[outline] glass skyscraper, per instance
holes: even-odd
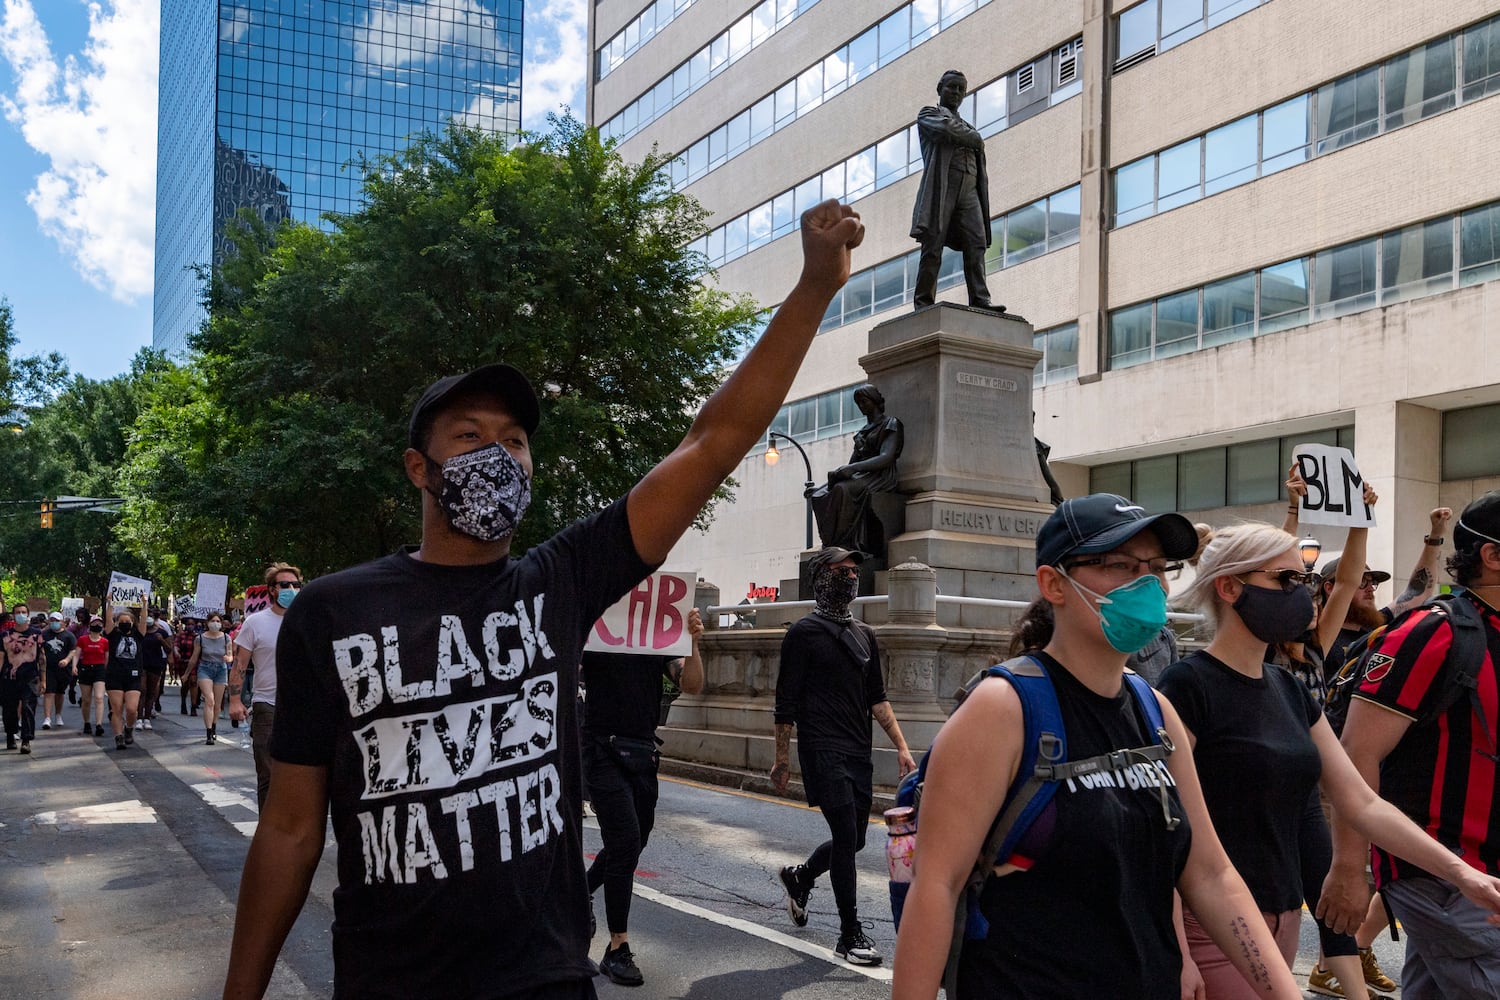
[[[245,207],[272,225],[288,217],[318,225],[322,213],[354,211],[360,203],[360,159],[398,151],[424,131],[439,131],[451,118],[487,130],[507,132],[519,129],[523,0],[162,0],[153,344],[158,350],[177,351],[202,319],[202,284],[195,270],[223,260],[226,223]]]

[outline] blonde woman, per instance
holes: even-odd
[[[1242,524],[1217,533],[1202,551],[1196,579],[1186,588],[1181,601],[1202,611],[1214,629],[1211,644],[1168,668],[1160,683],[1185,725],[1209,815],[1288,965],[1296,954],[1303,893],[1298,850],[1300,827],[1313,786],[1321,786],[1340,816],[1378,845],[1452,881],[1473,902],[1500,914],[1500,882],[1471,868],[1435,842],[1394,807],[1376,796],[1355,770],[1308,690],[1288,672],[1265,662],[1266,647],[1301,635],[1313,621],[1312,577],[1304,569],[1294,536],[1268,524]],[[1192,966],[1185,966],[1184,994],[1196,965],[1207,1000],[1237,1000],[1265,995],[1244,982],[1232,966],[1237,964],[1210,932],[1217,915],[1196,913],[1194,901],[1186,898],[1183,917]]]

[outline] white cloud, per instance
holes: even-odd
[[[55,241],[86,280],[122,301],[131,302],[152,292],[159,21],[159,0],[107,0],[89,3],[89,34],[83,51],[58,62],[31,0],[5,0],[0,23],[0,53],[14,72],[11,93],[0,93],[0,109],[29,145],[50,162],[26,197],[43,233]]]
[[[586,0],[528,0],[526,6],[525,37],[522,83],[522,121],[525,128],[543,130],[547,113],[559,110],[562,105],[570,106],[581,121],[585,115],[585,89],[589,66]]]

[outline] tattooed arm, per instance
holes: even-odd
[[[1436,573],[1442,545],[1426,545],[1426,539],[1442,540],[1445,536],[1447,522],[1452,516],[1451,508],[1441,507],[1430,511],[1430,532],[1426,537],[1417,563],[1411,574],[1405,590],[1394,599],[1389,609],[1394,617],[1418,605],[1431,597],[1435,589],[1437,577]]]
[[[872,714],[898,752],[898,767],[900,776],[904,777],[916,769],[916,765],[902,733],[889,701],[882,701],[871,707]]]

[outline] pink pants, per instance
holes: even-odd
[[[1208,1000],[1259,1000],[1264,994],[1264,987],[1257,989],[1246,981],[1227,956],[1212,940],[1190,911],[1184,908],[1183,919],[1190,956],[1197,965],[1204,980]],[[1301,908],[1280,913],[1263,913],[1262,917],[1271,931],[1286,966],[1291,967],[1298,949]]]

